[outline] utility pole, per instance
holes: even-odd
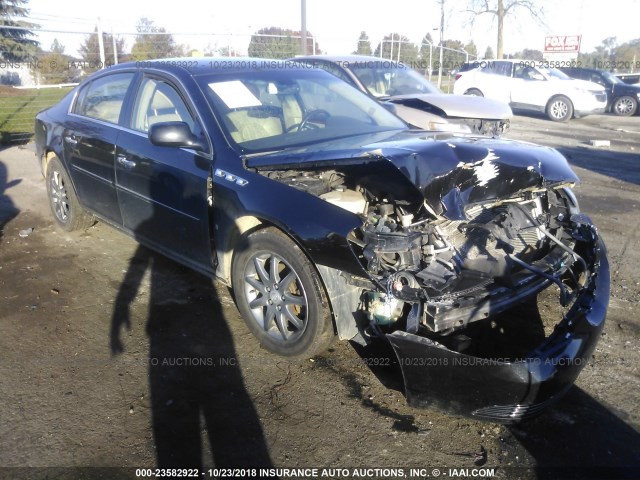
[[[101,68],[105,68],[105,54],[103,34],[101,24],[100,18],[98,16],[97,27],[97,31],[99,47],[99,51],[101,66]]]
[[[438,87],[440,90],[442,83],[443,59],[443,52],[444,44],[443,46],[444,38],[444,4],[445,0],[440,0],[441,13],[440,26],[440,49],[439,62],[438,83]]]
[[[114,56],[114,65],[117,65],[118,63],[118,57],[117,46],[116,37],[112,26],[111,32],[112,36],[112,40]]]

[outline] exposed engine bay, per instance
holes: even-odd
[[[361,227],[351,232],[348,239],[353,252],[359,259],[368,282],[349,276],[350,283],[363,287],[360,308],[368,320],[367,335],[380,336],[399,329],[415,334],[445,335],[464,327],[469,323],[486,319],[535,294],[553,283],[560,287],[562,305],[567,305],[575,295],[581,281],[568,267],[579,261],[582,279],[586,276],[586,265],[574,248],[581,226],[570,190],[561,187],[528,189],[511,198],[469,205],[464,210],[464,219],[450,219],[436,213],[426,201],[419,203],[385,193],[376,185],[370,186],[362,177],[331,169],[322,171],[269,171],[262,174],[319,197],[326,201],[360,216],[363,222]]]

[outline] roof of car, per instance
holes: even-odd
[[[250,71],[256,69],[273,68],[282,69],[286,69],[288,62],[284,60],[248,57],[180,57],[178,58],[169,58],[145,60],[128,62],[109,67],[104,70],[118,70],[135,68],[140,69],[156,69],[178,74],[188,74],[192,76],[198,76],[217,72]]]
[[[485,62],[489,63],[490,62],[510,62],[514,63],[519,62],[525,63],[528,65],[538,65],[542,64],[551,63],[544,60],[537,60],[517,58],[504,58],[500,59],[491,59],[475,60],[480,63]]]
[[[607,72],[606,70],[594,68],[585,67],[571,66],[568,66],[564,67],[558,67],[559,69],[564,71],[566,70],[570,70],[574,71],[577,70],[582,71],[595,72],[600,73]]]

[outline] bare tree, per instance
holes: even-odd
[[[503,37],[504,21],[507,16],[514,13],[519,10],[528,12],[530,16],[542,22],[543,12],[543,8],[539,5],[541,0],[470,0],[470,7],[466,10],[472,14],[472,22],[479,16],[485,14],[489,14],[497,19],[497,53],[496,57],[499,59],[503,58]]]

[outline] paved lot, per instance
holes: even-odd
[[[595,355],[565,399],[535,420],[514,428],[474,421],[431,410],[415,410],[405,406],[396,372],[370,370],[361,360],[378,352],[357,350],[348,343],[337,343],[325,357],[291,365],[262,351],[244,325],[226,288],[152,253],[101,223],[84,232],[68,234],[54,227],[48,208],[43,183],[32,152],[21,147],[0,151],[0,216],[5,224],[0,233],[0,433],[3,439],[0,460],[1,467],[39,467],[43,469],[0,469],[1,478],[135,478],[134,470],[100,472],[96,470],[74,471],[67,467],[152,467],[181,459],[201,461],[203,466],[351,467],[385,467],[496,468],[496,478],[640,478],[640,275],[637,267],[640,263],[640,118],[623,119],[611,116],[593,116],[558,125],[543,119],[517,116],[510,137],[561,148],[583,181],[576,191],[582,207],[597,223],[608,245],[613,278],[609,317]],[[597,149],[587,145],[592,140],[611,140],[611,148]],[[23,239],[18,233],[30,227],[35,230]]]

